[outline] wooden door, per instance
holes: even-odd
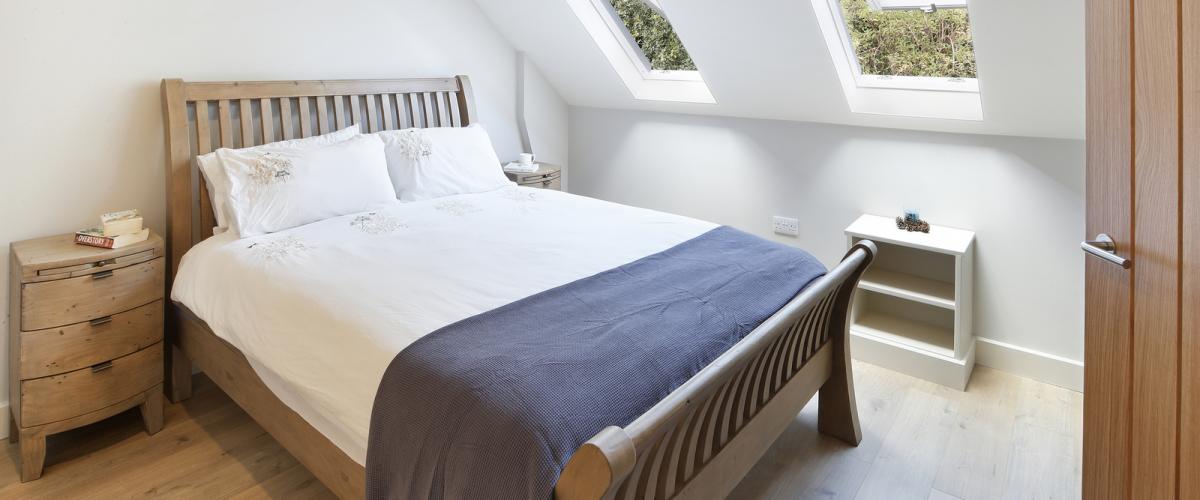
[[[1200,7],[1195,0],[1087,0],[1087,235],[1109,234],[1117,255],[1132,262],[1128,269],[1115,264],[1119,259],[1087,258],[1083,494],[1087,499],[1200,499],[1200,294],[1197,290],[1200,226],[1200,123]]]

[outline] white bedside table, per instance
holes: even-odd
[[[974,231],[931,225],[930,233],[910,232],[897,228],[894,217],[863,215],[845,230],[849,246],[861,239],[870,239],[878,245],[879,252],[873,265],[860,280],[851,317],[852,356],[861,360],[961,390],[965,389],[975,362],[975,339],[972,329]]]

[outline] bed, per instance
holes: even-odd
[[[429,230],[395,231],[393,248],[409,248],[393,265],[381,266],[387,255],[372,256],[377,274],[336,267],[346,253],[369,253],[367,244],[317,251],[293,264],[309,269],[258,294],[279,296],[279,311],[327,308],[343,312],[336,323],[261,313],[267,305],[240,311],[236,293],[257,270],[267,273],[271,260],[310,241],[354,241],[354,217],[317,222],[255,249],[221,234],[213,238],[214,214],[194,158],[217,147],[243,147],[324,133],[357,123],[367,132],[408,128],[468,126],[477,119],[468,77],[431,79],[197,83],[164,79],[162,89],[167,155],[169,287],[177,281],[176,298],[168,314],[168,395],[173,402],[189,398],[193,366],[207,375],[340,498],[362,498],[365,494],[366,429],[373,386],[389,359],[415,338],[450,322],[668,248],[713,228],[713,224],[564,194],[518,188],[434,202],[406,204],[366,222],[371,235],[411,226]],[[846,316],[858,280],[876,251],[866,240],[852,249],[839,265],[811,283],[730,348],[627,425],[606,427],[576,449],[553,485],[556,498],[720,498],[731,490],[810,398],[819,395],[819,430],[855,445],[861,440],[849,361]],[[410,308],[373,313],[371,301],[324,301],[287,290],[336,285],[339,277],[371,298],[390,281],[442,279],[436,290],[471,306],[445,307],[428,293],[404,297]],[[351,350],[354,356],[323,361],[257,332],[285,324],[307,349],[328,341],[321,332],[338,330],[337,348]],[[547,271],[535,272],[482,259],[466,265],[488,241],[520,250],[531,262],[561,255]],[[510,232],[503,219],[533,211],[548,226]],[[386,321],[393,337],[370,334]],[[571,232],[580,218],[588,220],[587,231]],[[600,252],[581,252],[581,248],[613,245]],[[455,241],[470,233],[474,246]]]

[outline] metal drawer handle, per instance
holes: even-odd
[[[101,372],[112,368],[114,363],[110,360],[91,366],[91,370],[93,374]]]
[[[113,276],[114,271],[108,270],[109,271],[104,271],[93,274],[92,277],[93,280],[98,280],[108,278]]]
[[[94,327],[113,322],[113,318],[112,315],[94,319],[88,322],[90,325]]]
[[[116,263],[116,259],[114,257],[113,259],[109,259],[96,262],[95,267],[102,267]]]

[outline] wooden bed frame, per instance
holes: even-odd
[[[849,355],[847,315],[858,280],[877,252],[873,243],[865,240],[853,248],[838,266],[807,288],[734,347],[625,428],[609,427],[590,439],[570,458],[555,487],[556,499],[631,498],[719,498],[731,491],[808,401],[819,392],[819,430],[856,446],[861,439]],[[193,83],[171,78],[162,82],[167,160],[167,218],[168,290],[184,252],[210,235],[216,221],[194,158],[218,147],[238,148],[330,132],[358,122],[367,132],[414,127],[467,126],[477,119],[469,79],[460,77],[428,79]],[[178,303],[168,308],[167,396],[175,403],[190,397],[193,364],[207,375],[333,492],[342,498],[363,498],[365,488],[365,470],[281,401],[261,382],[241,352],[212,333],[206,324]]]

